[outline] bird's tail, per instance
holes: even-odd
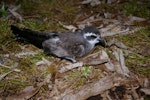
[[[42,48],[42,42],[51,37],[52,33],[41,32],[39,31],[34,31],[29,29],[23,28],[18,28],[17,26],[11,25],[11,29],[13,33],[14,35],[15,33],[15,37],[20,37],[17,39],[21,39],[22,41],[22,39],[27,41],[27,42],[31,43],[36,46],[40,48]]]

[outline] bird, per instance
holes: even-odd
[[[77,62],[76,58],[78,58],[82,57],[88,53],[98,44],[105,48],[106,44],[105,41],[101,36],[101,35],[99,31],[96,27],[92,26],[88,26],[83,29],[84,30],[73,32],[45,32],[33,30],[25,28],[20,28],[14,25],[11,25],[11,28],[12,32],[16,38],[27,41],[28,42],[38,47],[43,49],[46,55],[51,55],[55,56],[59,58],[68,60],[74,63]]]

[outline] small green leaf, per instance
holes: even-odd
[[[89,67],[85,67],[83,74],[84,77],[86,77],[89,71]]]
[[[0,15],[3,17],[1,18],[6,18],[6,13],[5,6],[4,2],[2,2],[2,6],[0,10]]]

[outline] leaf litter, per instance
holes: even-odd
[[[118,17],[113,18],[114,13],[107,12],[103,12],[104,15],[98,14],[93,11],[93,14],[86,13],[88,17],[84,19],[79,17],[84,17],[81,13],[74,24],[63,24],[63,21],[59,21],[59,25],[66,29],[70,31],[74,31],[78,29],[82,29],[86,26],[91,25],[96,25],[102,33],[102,37],[106,38],[108,40],[106,48],[97,47],[91,52],[84,57],[83,58],[79,58],[77,63],[71,63],[64,60],[60,60],[56,58],[49,58],[40,56],[40,60],[31,62],[34,64],[33,69],[34,71],[38,69],[42,74],[46,76],[33,81],[37,82],[35,84],[31,84],[23,89],[18,91],[14,94],[9,95],[9,94],[5,97],[1,95],[3,99],[11,100],[15,100],[38,99],[63,100],[86,100],[84,99],[90,100],[94,96],[98,96],[101,98],[108,100],[125,99],[136,100],[143,99],[149,94],[149,90],[150,86],[149,87],[150,80],[149,78],[145,78],[141,75],[133,73],[130,69],[129,65],[126,62],[126,52],[128,52],[128,55],[133,54],[140,55],[133,51],[132,47],[128,46],[121,41],[116,38],[117,35],[121,35],[125,36],[134,34],[140,30],[148,28],[146,23],[150,23],[149,19],[130,15],[131,16],[126,17],[128,16],[114,15]],[[28,48],[22,48],[22,51],[18,53],[15,53],[3,54],[0,55],[2,59],[7,58],[10,62],[14,60],[8,57],[14,56],[18,59],[24,59],[34,56],[42,52],[40,51]],[[8,61],[4,61],[4,64],[1,64],[1,66],[10,70],[8,72],[1,74],[1,82],[7,78],[9,74],[13,72],[17,73],[17,71],[22,72],[25,70],[13,68],[7,66]],[[84,0],[79,6],[93,6],[89,9],[91,10],[95,7],[102,6],[101,1],[97,0]],[[14,16],[22,22],[23,16],[20,14],[16,13],[16,9],[21,9],[17,6],[9,10],[13,16]],[[110,0],[106,3],[109,3],[115,4],[115,0]],[[144,23],[144,26],[140,26],[135,24],[139,24]],[[144,50],[140,53],[144,55]],[[39,72],[32,72],[34,73],[39,74]],[[15,74],[14,77],[18,77]],[[138,57],[143,57],[142,55]],[[83,19],[79,21],[79,19]],[[144,93],[144,95],[141,94]]]

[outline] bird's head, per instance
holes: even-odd
[[[88,26],[90,27],[85,27],[82,32],[84,38],[92,45],[100,44],[101,46],[105,47],[106,44],[105,43],[104,39],[101,38],[101,35],[98,29],[92,26]]]

